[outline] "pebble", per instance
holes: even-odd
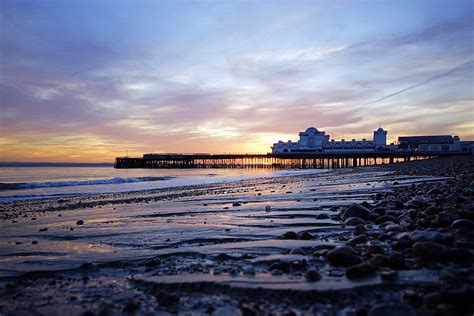
[[[340,246],[342,247],[337,247],[334,249],[328,252],[326,257],[330,263],[336,266],[348,266],[357,264],[361,262],[361,259],[357,256],[355,251],[352,247],[346,246]]]
[[[271,271],[271,275],[275,276],[279,276],[284,274],[284,272],[280,270],[276,269]]]
[[[398,252],[394,252],[388,256],[387,263],[388,266],[394,269],[405,269],[406,267],[405,259],[402,253]]]
[[[322,278],[321,274],[317,270],[313,269],[309,269],[305,274],[305,277],[307,281],[313,282],[321,280]]]
[[[432,293],[425,294],[423,297],[422,302],[427,305],[430,306],[435,306],[441,303],[442,303],[442,298],[441,293],[437,292],[430,292]]]
[[[410,202],[412,204],[418,206],[422,206],[426,204],[427,203],[424,197],[420,196],[417,196],[413,198]]]
[[[443,192],[438,188],[436,187],[431,189],[426,193],[429,195],[434,196],[432,195],[437,195]]]
[[[474,228],[474,222],[470,220],[466,219],[458,219],[454,221],[453,221],[450,227],[454,229],[470,228]]]
[[[155,296],[160,306],[167,307],[179,304],[180,300],[179,296],[171,294],[169,294],[163,291],[159,291]]]
[[[265,207],[265,211],[268,212],[272,211],[271,210],[271,206],[267,205]]]
[[[370,254],[384,254],[385,252],[381,245],[371,244],[367,246],[367,252]]]
[[[404,203],[399,200],[393,200],[389,202],[387,206],[389,209],[396,210],[400,210],[404,208],[405,207]]]
[[[245,275],[253,276],[256,275],[256,272],[254,268],[252,267],[248,267],[250,268],[245,269],[243,273]]]
[[[291,250],[290,253],[292,255],[303,255],[306,253],[302,250],[304,249],[299,248],[295,248]]]
[[[348,244],[353,245],[362,244],[360,243],[365,243],[369,240],[368,239],[365,235],[359,235],[355,237],[354,237],[348,241]]]
[[[229,275],[234,277],[240,275],[240,271],[241,272],[239,268],[235,267],[232,268],[228,271]]]
[[[399,232],[403,231],[403,229],[400,225],[393,223],[390,224],[385,226],[385,230],[388,232]]]
[[[370,263],[374,269],[378,270],[380,267],[385,266],[387,265],[388,259],[386,256],[380,254],[376,254],[370,258]]]
[[[83,225],[84,223],[84,221],[82,220],[78,220],[76,223],[76,225]]]
[[[156,259],[151,259],[145,262],[144,265],[146,267],[155,267],[160,265],[161,261],[159,258],[154,258]]]
[[[251,303],[241,302],[240,305],[240,311],[242,316],[253,316],[262,314],[262,312],[259,307],[256,303]],[[225,313],[225,315],[231,315],[236,313]]]
[[[435,231],[415,231],[409,234],[409,236],[412,241],[417,242],[433,242],[445,244],[451,243],[453,238],[450,234],[446,233],[442,233]]]
[[[288,231],[290,232],[286,232],[281,238],[283,239],[290,240],[295,240],[299,239],[297,233],[293,231]]]
[[[395,223],[397,221],[396,218],[390,215],[383,215],[376,218],[375,223],[379,225],[386,222],[391,221]]]
[[[410,305],[402,303],[394,304],[389,304],[381,303],[383,304],[378,304],[372,307],[369,312],[367,316],[402,316],[400,315],[407,316],[415,316],[417,315],[415,309]]]
[[[291,265],[286,261],[279,261],[275,263],[270,267],[270,270],[274,270],[273,271],[277,270],[283,272],[281,273],[286,273],[290,271]]]
[[[300,237],[301,240],[313,240],[317,238],[312,234],[306,231],[302,233]]]
[[[398,272],[393,270],[388,270],[380,272],[380,276],[382,280],[382,281],[387,282],[395,282],[398,277]]]
[[[362,224],[357,225],[354,229],[354,231],[353,231],[355,235],[360,235],[366,233],[367,230],[366,229],[364,225]]]
[[[352,266],[350,266],[346,271],[346,276],[350,279],[357,279],[369,277],[373,275],[374,275],[375,271],[370,263],[365,262]]]
[[[449,249],[449,253],[448,258],[452,261],[458,263],[467,263],[471,262],[472,258],[473,257],[471,252],[467,249],[463,248],[454,248],[450,250]]]
[[[412,247],[412,251],[415,256],[424,260],[441,260],[445,258],[447,253],[446,247],[440,244],[433,242],[416,242]]]
[[[345,208],[340,214],[341,218],[344,220],[350,217],[357,217],[361,218],[365,220],[369,218],[370,211],[365,207],[361,205],[356,203],[352,203],[352,204]]]
[[[355,226],[361,224],[365,224],[365,220],[359,217],[348,217],[344,222],[345,225]]]
[[[445,269],[441,269],[438,274],[440,280],[447,282],[454,282],[458,280],[459,279],[457,275],[450,269],[448,268],[443,268]]]
[[[139,303],[134,301],[129,301],[125,307],[123,308],[123,312],[126,312],[128,314],[134,314],[138,311],[139,307]]]

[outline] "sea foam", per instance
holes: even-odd
[[[48,182],[34,182],[12,183],[0,183],[0,191],[9,190],[33,189],[38,188],[61,187],[73,186],[96,185],[112,184],[129,183],[141,182],[162,181],[173,179],[175,177],[167,176],[160,177],[140,177],[124,178],[118,177],[107,179],[88,180],[80,181],[70,181]]]

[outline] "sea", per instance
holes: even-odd
[[[92,194],[125,192],[203,184],[209,184],[250,179],[275,177],[327,171],[314,169],[309,170],[293,169],[278,170],[270,169],[182,169],[116,169],[111,166],[50,166],[0,166],[0,202],[7,202],[30,199],[67,197]]]

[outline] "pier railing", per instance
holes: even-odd
[[[440,157],[444,156],[463,155],[470,153],[452,152],[432,152],[410,151],[394,151],[392,152],[364,152],[330,153],[326,152],[316,153],[254,154],[243,153],[237,154],[221,154],[199,153],[190,154],[180,153],[160,153],[144,154],[142,158],[116,157],[114,168],[339,168],[383,164]]]

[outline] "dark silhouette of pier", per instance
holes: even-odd
[[[402,151],[385,152],[380,152],[321,153],[289,154],[210,154],[198,153],[194,154],[174,153],[152,154],[144,154],[142,158],[116,157],[114,168],[303,168],[340,168],[384,164],[449,156],[460,155],[470,155],[470,153],[454,152],[436,152]]]

